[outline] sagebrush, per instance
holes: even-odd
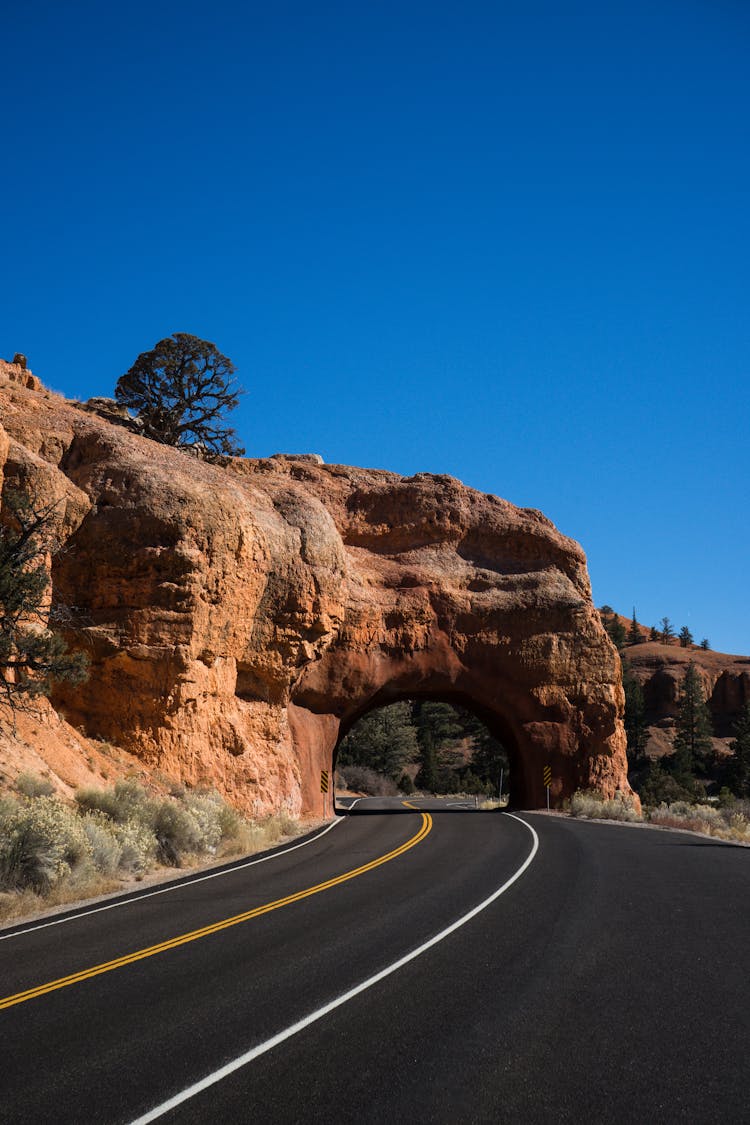
[[[48,901],[61,901],[114,888],[122,877],[141,877],[157,863],[179,868],[187,859],[260,850],[297,831],[297,822],[284,813],[253,823],[244,819],[213,790],[179,791],[177,795],[162,798],[151,795],[134,779],[125,779],[106,789],[81,788],[72,806],[49,794],[47,783],[30,775],[19,778],[16,796],[0,794],[0,891],[23,900],[28,910],[34,910],[33,895]],[[12,904],[3,903],[5,916],[13,913]]]
[[[571,797],[569,810],[571,816],[589,819],[605,819],[629,822],[640,821],[642,817],[635,807],[631,797],[626,794],[617,794],[614,799],[605,799],[602,794],[594,790],[579,790]]]

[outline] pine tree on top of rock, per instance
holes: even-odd
[[[175,333],[158,342],[152,350],[140,354],[133,365],[117,382],[115,393],[117,402],[136,412],[143,426],[143,435],[163,444],[190,449],[208,456],[240,456],[245,452],[236,442],[236,432],[223,422],[223,415],[237,406],[241,392],[232,379],[235,369],[231,361],[219,352],[214,344],[187,333]]]

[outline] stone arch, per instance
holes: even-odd
[[[519,676],[517,661],[509,660],[513,674],[503,673],[502,660],[489,661],[488,666],[460,663],[454,650],[445,645],[427,646],[424,650],[387,660],[380,654],[356,655],[335,649],[301,676],[289,708],[290,728],[302,768],[304,805],[316,809],[319,771],[334,769],[336,749],[342,737],[362,715],[376,708],[402,699],[427,698],[462,705],[476,714],[505,746],[513,763],[512,802],[519,807],[540,807],[546,802],[543,767],[549,765],[552,772],[551,800],[558,806],[578,788],[597,788],[612,797],[617,789],[628,790],[617,684],[611,684],[601,693],[599,685],[543,679],[538,672],[549,665],[541,656],[533,679],[529,673],[535,666],[525,661],[526,676]],[[606,654],[610,642],[597,638]]]

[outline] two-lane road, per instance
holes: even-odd
[[[323,835],[262,862],[237,864],[220,874],[43,925],[0,934],[1,1122],[129,1122],[156,1113],[164,1121],[317,1122],[332,1114],[344,1121],[389,1121],[412,1115],[426,1121],[671,1121],[704,1122],[747,1121],[748,941],[750,934],[750,852],[683,835],[525,815],[520,818],[444,802],[367,800]]]

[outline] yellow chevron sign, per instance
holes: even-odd
[[[321,771],[320,788],[321,792],[325,794],[329,792],[329,771]]]
[[[552,779],[551,766],[545,766],[543,770],[543,774],[544,786],[548,788],[551,784]]]

